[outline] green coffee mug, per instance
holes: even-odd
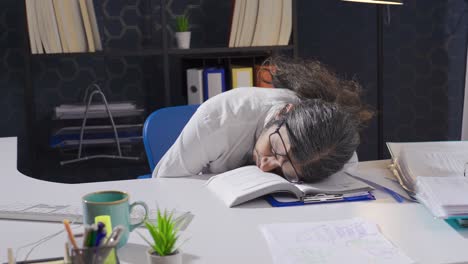
[[[119,191],[101,191],[87,194],[82,198],[83,204],[83,223],[88,225],[95,224],[95,216],[106,215],[110,215],[112,227],[119,225],[125,226],[125,231],[122,236],[120,241],[117,246],[119,248],[123,246],[127,243],[129,233],[142,224],[148,215],[148,208],[145,202],[139,201],[129,204],[129,196],[127,193]],[[133,224],[131,222],[130,215],[133,209],[133,208],[138,205],[142,206],[145,210],[145,214],[143,218],[140,222]]]

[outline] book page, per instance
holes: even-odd
[[[421,149],[421,150],[409,147],[404,147],[401,152],[401,157],[405,162],[411,176],[414,180],[419,176],[439,177],[452,175],[463,176],[464,174],[465,165],[468,161],[468,151],[462,151],[454,149],[447,150],[441,149]]]
[[[289,263],[300,264],[311,264],[318,263],[322,264],[333,263],[383,263],[387,264],[400,263],[415,263],[411,259],[384,237],[379,231],[378,226],[361,218],[354,218],[352,219],[320,222],[300,223],[271,224],[261,225],[260,229],[266,240],[273,258],[273,262],[277,264]]]
[[[353,178],[347,175],[345,171],[341,171],[336,173],[321,181],[315,183],[309,184],[297,184],[296,186],[306,194],[316,194],[320,193],[333,194],[341,194],[354,192],[369,191],[373,189],[372,187],[367,184],[363,182]]]
[[[302,193],[292,184],[278,175],[261,171],[257,166],[247,166],[236,169],[214,176],[207,181],[206,185],[214,194],[224,201],[227,206],[231,207],[264,195],[271,193],[283,191],[287,191],[295,194],[298,198],[302,196]]]
[[[387,142],[386,144],[393,159],[395,159],[400,157],[403,148],[410,148],[422,150],[435,151],[439,150],[439,151],[443,150],[445,152],[451,150],[456,150],[454,151],[463,150],[468,150],[468,141],[434,141],[432,142]]]

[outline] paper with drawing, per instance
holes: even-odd
[[[354,219],[320,222],[301,223],[271,224],[261,225],[260,228],[269,246],[273,259],[274,263],[279,264],[311,264],[318,263],[322,264],[333,263],[377,263],[388,264],[399,263],[401,264],[414,262],[384,237],[378,229],[377,225],[371,223],[361,218],[352,218]]]

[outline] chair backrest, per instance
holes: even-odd
[[[200,105],[185,105],[183,106],[179,106],[162,108],[152,113],[146,120],[143,129],[143,140],[150,168],[152,172],[156,165],[162,157],[173,144],[193,114]]]

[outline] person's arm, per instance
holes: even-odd
[[[158,163],[153,173],[153,177],[168,177],[187,176],[199,174],[205,166],[207,166],[212,159],[217,156],[219,151],[216,147],[215,141],[216,127],[212,127],[212,121],[206,113],[205,115],[205,109],[202,104],[189,121],[175,142]]]

